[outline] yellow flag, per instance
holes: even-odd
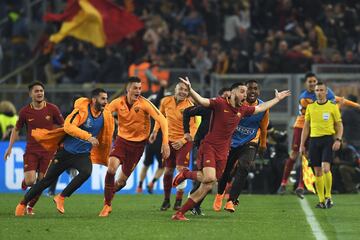
[[[101,15],[96,8],[94,8],[88,0],[79,0],[79,4],[82,9],[76,14],[72,20],[63,23],[59,32],[51,35],[50,40],[52,42],[57,43],[63,40],[67,36],[72,36],[78,39],[89,42],[98,47],[104,47],[106,39],[104,32],[102,19]]]
[[[311,167],[309,166],[308,165],[308,161],[307,159],[303,154],[302,158],[302,162],[303,180],[305,185],[308,191],[312,192],[315,194],[314,184],[315,180],[316,180],[313,172]]]

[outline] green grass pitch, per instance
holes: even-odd
[[[264,195],[243,195],[240,199],[240,204],[237,208],[235,213],[230,213],[223,211],[218,213],[213,211],[211,207],[214,196],[209,194],[203,205],[203,210],[207,216],[192,216],[189,212],[187,216],[191,220],[183,223],[170,220],[174,210],[163,212],[158,211],[162,201],[162,195],[116,195],[113,205],[113,211],[108,218],[101,218],[97,216],[102,207],[103,195],[87,195],[75,194],[65,201],[65,214],[61,215],[57,212],[51,198],[42,196],[35,208],[36,216],[14,217],[14,209],[22,195],[17,194],[1,194],[0,207],[0,239],[34,239],[38,240],[45,239],[98,239],[102,240],[113,239],[222,239],[315,239],[298,199],[293,195],[278,196]],[[334,195],[335,206],[331,209],[324,210],[314,208],[318,198],[308,194],[306,198],[328,239],[360,239],[360,195]]]

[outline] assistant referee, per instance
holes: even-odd
[[[333,203],[331,199],[332,177],[330,166],[333,159],[333,151],[339,150],[342,140],[343,128],[340,111],[337,105],[326,98],[327,92],[327,87],[323,82],[318,82],[315,88],[315,92],[317,100],[313,103],[308,105],[305,115],[305,122],[301,138],[300,152],[305,154],[305,144],[310,132],[309,153],[309,157],[311,164],[315,171],[316,181],[315,183],[319,199],[319,203],[315,207],[324,209],[333,207]]]

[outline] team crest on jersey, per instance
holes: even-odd
[[[91,128],[91,120],[89,117],[86,121],[87,122],[83,125],[87,128]]]
[[[134,110],[137,114],[138,113],[140,109],[138,108],[140,107],[135,107]]]
[[[44,118],[49,121],[51,118],[51,117],[52,116],[48,115]]]

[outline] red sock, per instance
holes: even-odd
[[[188,210],[193,209],[196,204],[196,202],[195,202],[190,198],[188,198],[188,199],[185,203],[180,209],[179,212],[183,213],[184,215]]]
[[[163,179],[164,191],[164,198],[165,200],[169,200],[170,199],[172,184],[173,174],[165,174]]]
[[[182,200],[183,195],[184,191],[182,190],[178,190],[176,193],[176,200]]]
[[[187,171],[185,172],[184,173],[184,177],[185,175],[186,179],[197,180],[197,172],[199,171]]]
[[[114,194],[114,180],[115,174],[110,174],[112,173],[107,172],[105,179],[105,189],[104,194],[105,200],[105,204],[111,206],[111,202]]]
[[[41,193],[37,195],[28,203],[29,207],[33,208],[39,199],[41,195]]]
[[[295,163],[295,160],[291,158],[288,158],[286,161],[283,174],[282,181],[281,185],[286,185],[291,171],[292,170]]]
[[[26,184],[25,179],[23,179],[21,184],[21,188],[24,190],[26,190],[28,186]]]

